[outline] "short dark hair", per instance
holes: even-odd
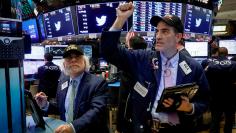
[[[147,48],[147,44],[144,38],[140,36],[136,35],[132,37],[131,37],[129,41],[130,47],[135,50],[136,49],[146,49]]]
[[[218,51],[219,53],[219,47],[212,47],[211,51],[211,55],[216,54]]]
[[[212,39],[207,43],[212,44],[214,42],[218,43],[219,42],[219,38],[215,36],[212,36]]]
[[[220,47],[219,50],[219,56],[224,57],[228,55],[228,49],[225,47]]]
[[[52,61],[53,59],[53,55],[50,53],[45,53],[44,58],[46,61]]]

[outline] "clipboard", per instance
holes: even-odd
[[[160,99],[158,102],[158,106],[156,110],[156,112],[167,112],[174,111],[180,106],[181,102],[181,97],[179,96],[187,96],[189,98],[190,102],[191,100],[195,95],[197,92],[199,88],[199,87],[195,82],[193,83],[181,84],[176,86],[170,87],[164,89]],[[175,103],[174,101],[173,107],[172,105],[170,108],[163,107],[165,106],[161,103],[163,103],[164,99],[168,99],[166,98],[170,98],[174,99]]]

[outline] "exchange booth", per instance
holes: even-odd
[[[0,109],[1,110],[0,117],[0,123],[1,121],[0,128],[2,133],[25,133],[25,113],[24,96],[23,87],[24,89],[23,74],[23,67],[22,62],[24,55],[24,46],[22,38],[21,21],[17,19],[13,19],[3,18],[0,17],[0,28],[1,26],[0,35],[0,102],[1,100]]]

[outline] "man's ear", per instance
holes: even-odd
[[[177,33],[176,35],[177,43],[180,42],[183,37],[183,33]]]

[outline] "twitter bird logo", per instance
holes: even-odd
[[[97,26],[101,26],[105,24],[107,16],[101,16],[101,18],[97,17],[96,18]]]
[[[195,27],[199,27],[202,21],[202,19],[200,17],[199,19],[196,19],[195,23],[196,21]]]
[[[56,22],[58,23],[54,23],[56,30],[57,31],[59,31],[61,28],[61,22],[59,21]]]

